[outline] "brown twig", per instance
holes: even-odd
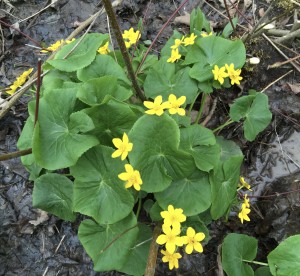
[[[157,239],[161,232],[161,227],[162,223],[160,222],[155,226],[152,237],[153,236],[149,251],[149,254],[146,267],[145,274],[143,275],[148,276],[154,276],[155,272],[157,256],[158,252],[158,245],[156,242]]]
[[[269,65],[267,69],[273,68],[277,68],[283,65],[291,62],[292,61],[296,60],[300,58],[300,55],[297,56],[292,58],[291,58],[283,62],[277,62],[271,65]]]
[[[11,159],[23,156],[28,155],[32,153],[32,149],[30,148],[31,149],[27,149],[23,150],[10,153],[2,155],[0,155],[0,161],[8,160]]]
[[[235,30],[235,28],[231,17],[229,11],[229,9],[227,4],[227,0],[223,0],[225,6],[226,12],[228,17],[233,31]]]
[[[289,71],[280,77],[275,80],[269,84],[264,88],[259,92],[262,93],[277,82],[288,75],[289,74],[293,72],[293,70],[291,70]]]
[[[121,30],[119,24],[118,24],[116,16],[111,3],[110,0],[105,0],[101,1],[103,2],[105,9],[110,21],[118,44],[120,48],[121,53],[127,68],[129,76],[131,80],[132,84],[137,96],[142,100],[146,99],[145,98],[142,91],[139,86],[134,72],[128,52],[123,39]]]

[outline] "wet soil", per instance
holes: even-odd
[[[258,238],[259,242],[258,261],[266,261],[266,255],[287,237],[300,232],[300,196],[298,192],[288,193],[300,188],[300,122],[300,96],[291,91],[287,83],[300,84],[300,74],[288,64],[276,69],[267,69],[269,65],[285,59],[263,38],[259,37],[247,43],[247,55],[261,57],[261,63],[257,66],[248,66],[244,72],[242,86],[226,94],[218,94],[218,103],[215,113],[208,126],[213,126],[226,121],[228,113],[228,106],[236,96],[246,94],[250,87],[259,91],[271,83],[276,82],[264,92],[269,96],[273,119],[269,127],[252,142],[248,142],[243,138],[241,126],[237,125],[227,127],[220,134],[237,142],[241,147],[245,157],[242,173],[251,184],[254,192],[250,195],[252,204],[251,221],[247,224],[241,225],[234,212],[227,222],[219,221],[212,223],[209,228],[211,240],[205,247],[204,254],[194,254],[188,258],[184,256],[177,271],[169,271],[166,265],[159,261],[157,266],[156,275],[219,275],[218,248],[227,232],[245,233]],[[28,174],[18,159],[0,162],[0,275],[121,275],[115,272],[105,273],[97,273],[93,271],[92,262],[83,249],[76,235],[80,219],[74,223],[68,223],[31,207],[32,184],[28,179]],[[77,25],[99,10],[101,5],[95,0],[63,0],[57,2],[37,15],[23,22],[19,26],[24,33],[40,43],[48,45],[59,39],[67,37]],[[0,57],[0,87],[6,87],[22,72],[30,67],[36,67],[37,58],[45,59],[38,50],[25,44],[35,45],[17,32],[1,26],[3,48]],[[149,0],[124,1],[116,10],[122,29],[137,25],[139,18],[146,16],[142,40],[152,40],[181,1],[154,1],[148,8]],[[0,122],[0,154],[17,150],[16,143],[27,116],[26,103],[29,97],[23,97],[17,104]],[[27,1],[11,0],[12,9],[5,1],[0,4],[0,19],[11,24],[18,20],[12,16],[25,18],[39,11],[50,3],[41,0]],[[202,1],[191,1],[185,10],[186,12],[197,2],[201,2],[203,9],[210,19],[221,26],[226,21]],[[183,31],[188,30],[188,26],[171,24],[164,32],[156,44],[155,50],[159,51],[175,27]],[[107,32],[106,16],[100,16],[91,30],[97,32]],[[287,45],[295,51],[299,50],[299,40]],[[265,1],[258,1],[257,9],[268,6]],[[243,11],[251,21],[251,9]],[[294,70],[281,80],[274,82],[290,70]],[[214,0],[215,8],[222,9]],[[281,13],[280,8],[273,13]]]

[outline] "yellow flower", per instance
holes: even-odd
[[[132,150],[133,146],[133,144],[129,142],[128,136],[125,132],[123,135],[122,141],[120,138],[114,138],[112,141],[115,146],[118,149],[112,154],[112,158],[115,158],[121,156],[121,160],[123,160],[127,157],[128,153]]]
[[[240,80],[244,79],[240,76],[241,72],[241,69],[234,70],[236,69],[234,69],[234,65],[232,62],[230,65],[226,64],[225,65],[227,72],[228,75],[231,80],[231,85],[234,85],[236,82],[236,84],[240,84]]]
[[[40,51],[42,53],[53,52],[57,50],[61,45],[64,41],[62,38],[61,40],[59,40],[52,44],[48,47]]]
[[[203,248],[201,244],[200,245],[200,241],[204,240],[205,236],[205,234],[201,232],[197,233],[195,231],[192,227],[188,227],[186,234],[187,235],[182,237],[184,245],[185,243],[186,245],[185,250],[187,254],[191,254],[193,251],[194,250],[201,253],[203,252]]]
[[[240,214],[239,212],[238,216],[240,219],[242,224],[243,224],[243,220],[250,221],[250,217],[249,219],[248,214],[249,214],[251,210],[248,208],[247,207],[247,206],[244,202],[241,207]]]
[[[250,202],[249,204],[250,199],[246,198],[249,196],[246,194],[244,196],[244,203],[246,207],[246,208],[250,208]]]
[[[201,32],[201,36],[204,37],[212,36],[213,33],[211,32],[209,33],[205,32]]]
[[[154,100],[154,102],[146,101],[145,100],[143,104],[150,110],[145,111],[146,114],[153,115],[161,116],[166,108],[168,107],[168,102],[166,102],[162,103],[162,96],[157,96]]]
[[[128,29],[130,30],[125,30],[122,36],[125,42],[126,47],[129,48],[132,46],[130,45],[136,44],[139,39],[141,36],[140,31],[138,30],[135,32],[133,28]]]
[[[181,57],[181,55],[179,53],[178,47],[177,49],[172,49],[171,53],[171,57],[167,60],[167,62],[172,63],[173,63],[180,59]]]
[[[31,73],[33,70],[33,68],[31,68],[25,71],[18,77],[17,78],[13,84],[9,87],[10,89],[5,92],[8,93],[10,95],[14,94],[16,90],[20,87],[25,83],[27,78]]]
[[[170,253],[166,250],[161,250],[161,252],[164,256],[163,255],[162,261],[166,263],[167,262],[169,262],[169,269],[172,270],[175,266],[176,270],[179,266],[178,263],[178,259],[179,259],[183,256],[179,253],[174,253],[172,254]]]
[[[192,45],[194,44],[195,40],[195,39],[198,37],[194,35],[194,34],[193,32],[190,36],[190,37],[185,38],[183,43],[185,46]]]
[[[252,191],[250,184],[245,181],[244,177],[241,176],[240,179],[240,183],[237,185],[241,188],[238,189],[244,188],[243,187],[251,191]]]
[[[185,114],[185,109],[180,107],[186,100],[186,96],[182,96],[177,99],[175,95],[174,94],[170,94],[168,98],[168,102],[169,106],[168,105],[169,113],[173,115],[174,114],[178,113],[180,116],[184,116]]]
[[[98,53],[104,55],[104,54],[108,54],[110,51],[108,47],[109,46],[109,42],[107,42],[97,50]]]
[[[213,71],[212,69],[213,76],[214,74],[214,79],[219,81],[221,85],[222,84],[224,83],[224,78],[228,77],[228,75],[225,71],[225,66],[224,66],[220,68],[219,69],[218,65],[215,65]]]
[[[175,49],[179,48],[179,46],[183,43],[184,37],[183,35],[181,39],[175,39],[174,43],[175,44],[170,47],[170,48],[175,50]]]
[[[126,172],[119,174],[118,176],[121,180],[126,181],[125,188],[129,188],[133,186],[137,191],[140,191],[141,188],[140,187],[142,184],[143,183],[141,178],[140,173],[138,170],[134,170],[132,166],[129,164],[125,164],[125,168]]]
[[[167,251],[171,254],[172,254],[175,252],[176,246],[182,246],[183,244],[183,242],[182,237],[177,236],[180,234],[180,228],[171,228],[170,226],[163,224],[162,226],[163,232],[164,234],[159,235],[156,241],[157,243],[161,245],[165,244],[166,246]]]
[[[180,224],[186,220],[186,216],[183,214],[183,210],[180,208],[178,208],[174,209],[173,205],[169,205],[168,207],[168,211],[164,211],[160,212],[161,217],[164,218],[164,225],[168,226],[172,226],[174,228],[179,228],[180,230]]]

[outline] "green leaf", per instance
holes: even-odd
[[[94,136],[82,134],[94,128],[94,125],[91,119],[83,112],[73,113],[76,102],[76,90],[71,88],[67,89],[57,89],[43,97],[40,101],[40,109],[38,122],[34,130],[33,145],[33,153],[38,165],[49,170],[54,170],[68,167],[74,165],[81,155],[90,148],[98,144],[98,140]]]
[[[143,224],[139,224],[139,234],[134,244],[129,250],[129,255],[124,265],[119,271],[120,271],[129,275],[135,275],[133,276],[144,275],[148,258],[150,245],[152,237],[152,233],[151,229],[147,226]]]
[[[121,138],[124,132],[127,134],[140,115],[141,117],[141,112],[127,104],[112,99],[107,102],[99,106],[95,106],[91,108],[85,110],[86,114],[92,118],[95,128],[89,133],[95,136],[99,139],[101,144],[104,145],[112,146],[112,138]]]
[[[92,79],[83,83],[80,87],[78,91],[77,96],[81,101],[91,106],[97,105],[102,103],[105,98],[109,95],[121,101],[127,100],[132,94],[133,92],[117,84],[117,78],[114,76],[105,76],[100,78]]]
[[[21,134],[17,143],[18,149],[20,150],[24,150],[30,148],[32,148],[32,142],[34,127],[34,121],[33,116],[29,116],[24,126]],[[33,154],[29,154],[21,157],[22,164],[24,165],[29,172],[30,173],[29,180],[35,180],[39,175],[42,169],[42,167],[38,166],[35,161]],[[28,105],[36,104],[34,102],[30,102]]]
[[[222,265],[224,270],[228,276],[237,276],[241,275],[246,276],[253,276],[254,274],[253,269],[243,260],[253,261],[256,256],[257,252],[257,241],[255,238],[240,234],[231,233],[226,236],[223,242],[222,247]]]
[[[240,173],[240,167],[243,160],[243,156],[238,146],[231,141],[227,141],[222,138],[218,138],[218,142],[221,147],[221,159],[219,163],[210,175],[210,179],[212,195],[212,201],[211,214],[213,219],[215,220],[223,216],[229,209],[232,203],[236,196],[237,185],[239,181]]]
[[[272,114],[269,109],[268,100],[268,96],[262,93],[258,93],[255,95],[245,96],[240,98],[236,100],[230,108],[230,115],[231,119],[238,122],[242,118],[244,119],[243,128],[245,137],[248,141],[252,141],[256,138],[257,134],[264,130],[270,123],[272,118]]]
[[[231,41],[214,35],[207,37],[198,39],[194,47],[199,47],[203,51],[204,55],[198,56],[193,53],[195,52],[188,52],[186,59],[190,61],[194,61],[194,65],[190,71],[190,77],[195,79],[200,82],[208,80],[213,79],[212,70],[216,64],[220,67],[224,66],[225,64],[229,64],[233,63],[236,69],[240,68],[244,65],[246,57],[245,47],[242,41],[240,40]]]
[[[72,72],[85,67],[91,64],[97,53],[97,49],[102,45],[103,41],[109,39],[107,34],[92,33],[86,35],[78,45],[79,39],[73,42],[64,46],[55,56],[54,60],[48,60],[47,63],[59,70],[67,72]]]
[[[181,130],[181,134],[180,147],[192,154],[196,164],[197,168],[203,171],[209,172],[219,162],[220,154],[220,147],[216,144],[216,140],[214,135],[212,131],[199,125],[193,125],[188,127]]]
[[[254,275],[257,276],[272,276],[271,271],[270,273],[270,268],[268,267],[261,267],[257,269],[256,268]]]
[[[152,221],[161,221],[162,219],[161,215],[160,214],[163,210],[159,205],[157,201],[153,204],[153,205],[150,210],[150,216]]]
[[[148,192],[158,192],[164,190],[171,184],[172,178],[181,178],[192,173],[195,166],[192,156],[183,151],[178,150],[179,142],[179,128],[175,121],[164,113],[162,116],[148,115],[143,116],[137,120],[129,134],[129,138],[133,145],[133,149],[129,154],[130,164],[136,169],[140,171],[143,182],[141,189]]]
[[[85,153],[78,161],[75,166],[70,168],[71,174],[75,177],[74,188],[74,202],[73,206],[74,210],[83,214],[91,216],[100,224],[112,224],[124,218],[131,212],[134,205],[134,199],[129,190],[125,188],[125,183],[118,178],[118,174],[119,174],[125,171],[124,164],[120,159],[113,159],[111,156],[114,151],[113,149],[108,147],[99,145]]]
[[[84,82],[93,79],[108,75],[113,76],[115,76],[120,82],[120,84],[131,85],[131,83],[128,79],[125,73],[123,68],[110,56],[106,55],[97,55],[94,61],[87,67],[77,71],[77,76],[79,80]]]
[[[283,276],[295,276],[300,275],[300,254],[299,256],[300,248],[300,235],[295,235],[289,237],[277,246],[274,250],[269,253],[268,257],[268,262],[272,275]]]
[[[153,69],[149,71],[144,84],[144,89],[146,97],[154,98],[157,96],[162,95],[164,100],[167,100],[169,95],[173,94],[179,97],[185,94],[186,98],[186,104],[192,103],[197,95],[198,91],[197,83],[192,79],[190,78],[189,74],[190,68],[186,68],[179,70],[175,75],[175,64],[166,62],[166,58],[162,58]]]
[[[210,24],[203,13],[200,8],[196,8],[198,9],[193,9],[193,10],[190,17],[190,33],[194,33],[196,32],[198,34],[202,31],[203,27],[206,31],[207,32],[211,32]]]
[[[70,221],[74,221],[76,217],[72,210],[73,190],[73,184],[71,180],[64,176],[57,174],[53,173],[49,173],[39,177],[35,180],[33,192],[33,207],[41,209],[55,215],[64,220]]]
[[[169,187],[163,191],[158,193],[155,193],[155,197],[160,205],[165,211],[170,204],[177,208],[183,208],[185,216],[191,216],[196,215],[208,209],[211,204],[211,189],[207,174],[203,172],[197,170],[190,176],[183,179],[173,181]]]
[[[101,271],[120,270],[126,262],[131,247],[133,247],[139,232],[137,225],[136,217],[131,213],[130,215],[117,223],[106,225],[100,225],[91,220],[85,220],[80,224],[78,234],[79,239],[90,257],[91,257],[94,263],[94,271]]]
[[[224,29],[222,33],[222,35],[224,38],[228,38],[233,31],[232,24],[231,24],[232,21],[234,28],[235,27],[236,27],[238,20],[238,18],[236,17],[234,18],[232,18],[231,21],[231,22],[230,22],[228,23],[227,24]]]

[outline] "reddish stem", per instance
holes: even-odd
[[[35,44],[41,48],[43,48],[40,43],[36,41],[21,31],[10,24],[7,23],[1,20],[0,19],[0,23],[7,27],[11,28],[15,30],[27,38]]]
[[[235,30],[233,22],[231,17],[229,11],[227,3],[227,0],[223,0],[225,6],[226,12],[228,16],[230,23],[232,27],[233,32]]]

